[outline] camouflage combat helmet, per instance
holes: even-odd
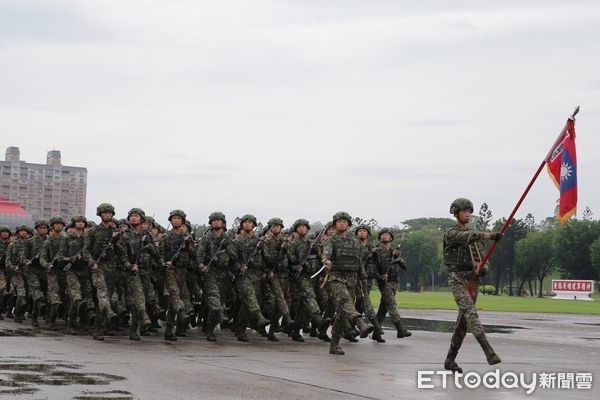
[[[6,232],[11,233],[11,231],[10,227],[6,226],[0,226],[0,232]]]
[[[370,227],[364,224],[360,224],[362,225],[357,226],[354,232],[356,236],[357,234],[358,236],[358,231],[362,229],[366,230],[368,232],[368,236],[371,236],[371,232]]]
[[[292,227],[292,231],[295,232],[300,225],[306,225],[308,229],[309,230],[310,230],[310,226],[309,222],[305,219],[297,219],[294,223]]]
[[[284,226],[282,219],[277,217],[274,217],[269,220],[267,224],[270,227],[272,227],[276,225],[280,225],[282,229]]]
[[[130,209],[127,215],[127,220],[129,220],[131,215],[133,214],[137,214],[140,215],[142,223],[143,221],[144,223],[146,219],[145,214],[145,212],[140,208],[135,207],[135,208]]]
[[[209,216],[209,224],[216,220],[222,220],[224,224],[226,223],[226,219],[225,215],[221,212],[217,212],[212,212]]]
[[[256,227],[257,225],[257,220],[255,216],[250,214],[246,214],[240,218],[240,225],[244,223],[247,220],[249,220],[253,222]]]
[[[113,206],[109,203],[101,203],[97,208],[96,215],[99,216],[104,212],[110,212],[114,215],[115,214],[115,210]]]
[[[88,228],[92,228],[98,225],[93,221],[90,220],[89,222],[88,220],[86,224]]]
[[[193,230],[192,223],[190,221],[186,220],[184,224],[186,225],[188,229],[188,233],[194,233]]]
[[[144,222],[148,224],[148,225],[153,227],[157,224],[156,223],[153,217],[148,216],[146,217]]]
[[[29,232],[29,228],[30,229],[27,225],[20,225],[15,228],[15,234],[16,234],[21,231],[24,231]]]
[[[454,215],[460,211],[465,210],[469,210],[472,212],[474,211],[473,207],[473,203],[468,199],[464,198],[457,198],[457,199],[453,201],[450,207],[450,214]]]
[[[59,216],[55,217],[50,218],[49,223],[50,226],[52,226],[55,224],[59,223],[63,225],[67,225],[66,224],[63,218]]]
[[[74,227],[76,222],[82,222],[87,225],[87,220],[84,216],[80,215],[76,215],[71,218],[70,226],[73,227]]]
[[[40,219],[35,222],[34,228],[36,229],[41,226],[46,226],[44,227],[49,228],[49,225],[47,221],[43,219]]]
[[[391,238],[391,240],[394,240],[394,235],[391,229],[387,228],[382,228],[378,235],[378,240],[381,240],[381,236],[385,233],[389,234]]]
[[[130,222],[126,219],[124,218],[122,218],[118,220],[118,226],[120,227],[124,225],[131,227],[131,226]]]
[[[348,221],[349,225],[352,225],[352,219],[350,215],[346,212],[342,211],[341,212],[337,212],[335,215],[334,213],[332,221],[335,225],[336,220],[344,219]]]
[[[185,212],[179,209],[175,209],[170,212],[168,220],[171,221],[171,220],[174,216],[178,216],[182,218],[185,222],[186,218],[186,216]]]

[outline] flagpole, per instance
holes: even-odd
[[[536,180],[546,164],[549,160],[554,150],[559,143],[567,128],[568,124],[565,124],[564,128],[563,128],[546,156],[540,164],[531,180],[502,227],[500,231],[501,235],[505,233],[513,219],[516,213],[525,199]],[[477,284],[480,272],[484,267],[495,250],[496,246],[498,242],[494,242],[485,255],[478,267],[474,268],[469,277],[469,280],[467,285],[467,289],[472,299],[474,296],[474,291]],[[578,105],[569,119],[574,120],[580,109]]]

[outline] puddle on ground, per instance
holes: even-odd
[[[115,375],[102,373],[80,372],[82,365],[60,362],[29,362],[19,361],[15,362],[15,358],[5,357],[0,357],[0,394],[19,396],[32,394],[44,390],[43,386],[94,385],[108,385],[116,381],[124,380],[124,377]],[[96,399],[132,399],[132,394],[128,392],[113,390],[115,391],[97,392],[83,391],[78,398],[91,400]]]
[[[0,337],[5,337],[26,336],[35,336],[36,332],[34,329],[19,328],[15,329],[11,329],[3,328],[5,329],[0,329]]]
[[[133,396],[130,392],[126,391],[118,390],[114,390],[110,391],[83,391],[82,395],[74,397],[75,400],[132,400]]]
[[[412,318],[402,318],[401,322],[405,329],[409,330],[426,331],[435,332],[452,333],[456,325],[456,321],[448,321],[424,319]],[[510,334],[517,329],[527,329],[525,328],[516,326],[498,325],[484,325],[485,333],[501,333]],[[391,329],[395,329],[390,319],[386,318],[383,325]]]

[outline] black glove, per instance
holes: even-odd
[[[491,239],[494,240],[495,242],[499,242],[502,239],[503,235],[503,233],[499,232],[494,232],[493,234],[492,232]]]

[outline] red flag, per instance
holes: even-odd
[[[557,217],[561,224],[565,222],[576,213],[577,201],[577,160],[576,155],[574,118],[570,118],[562,135],[547,162],[547,168],[551,178],[560,192],[560,202]]]

